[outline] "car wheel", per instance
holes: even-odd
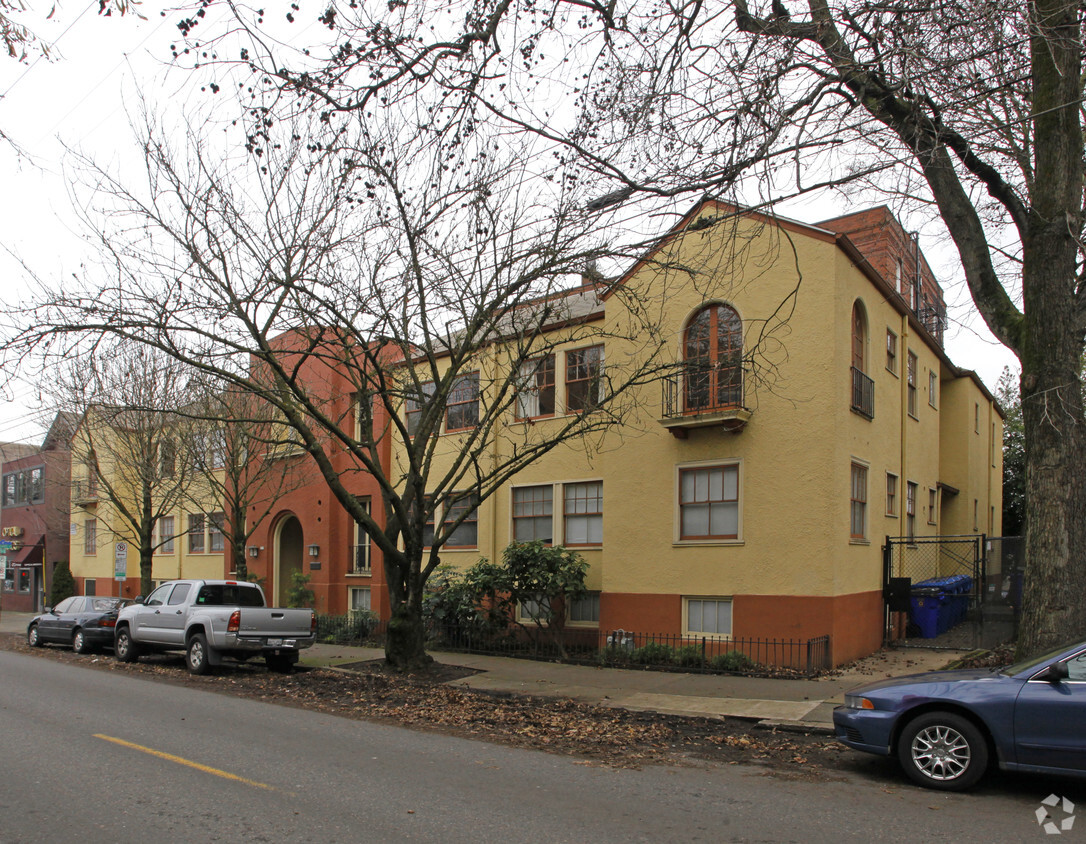
[[[209,660],[208,646],[205,636],[200,633],[195,633],[189,641],[186,656],[187,665],[189,672],[195,675],[207,675],[211,668]]]
[[[976,726],[965,718],[951,713],[933,712],[918,716],[906,726],[899,739],[897,749],[898,758],[908,776],[915,782],[925,787],[951,791],[964,790],[974,785],[983,776],[988,765],[989,753],[986,741]]]
[[[136,662],[139,657],[139,652],[137,644],[131,638],[130,632],[127,627],[123,627],[116,632],[115,637],[114,650],[116,658],[121,662],[130,663]]]
[[[27,636],[27,642],[30,647],[40,647],[42,644],[37,624],[35,624],[28,629]]]
[[[74,652],[78,654],[85,654],[90,652],[90,648],[86,640],[82,629],[78,629],[73,633],[72,642],[72,647]]]

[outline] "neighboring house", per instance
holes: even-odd
[[[941,348],[946,316],[942,292],[918,248],[885,207],[810,225],[706,201],[695,207],[619,279],[604,283],[592,276],[566,294],[577,320],[557,321],[547,332],[552,348],[524,371],[524,386],[494,448],[507,448],[592,407],[626,367],[663,345],[665,367],[657,380],[631,391],[619,424],[605,433],[566,443],[541,457],[476,508],[441,550],[441,561],[465,568],[483,556],[496,561],[510,541],[537,539],[574,548],[589,562],[589,597],[566,609],[570,627],[724,639],[764,638],[802,640],[829,635],[835,665],[869,654],[881,645],[886,627],[882,547],[885,538],[1001,532],[1002,418],[993,397],[974,373],[958,368]],[[356,549],[366,543],[320,481],[284,496],[281,511],[269,519],[248,563],[280,597],[290,571],[301,562],[323,612],[368,607],[387,617],[377,554],[369,558],[372,576],[355,570]],[[487,400],[488,371],[508,364],[500,342],[480,353],[472,388],[452,397],[433,471],[438,474]],[[348,402],[349,386],[321,373],[329,397]],[[652,336],[629,336],[632,324],[653,325]],[[364,495],[368,478],[360,473],[352,481]],[[393,471],[401,448],[393,442],[389,458]]]
[[[68,517],[69,501],[70,442],[73,420],[70,414],[58,412],[40,448],[24,447],[29,453],[19,457],[6,456],[14,452],[5,444],[2,472],[2,510],[0,514],[0,551],[6,558],[0,603],[5,610],[20,612],[38,612],[43,607],[56,563],[69,559]]]
[[[152,576],[154,583],[177,578],[222,578],[224,568],[223,508],[201,479],[195,463],[183,448],[184,437],[162,415],[102,408],[93,408],[81,416],[72,439],[72,468],[70,520],[71,570],[84,594],[134,597],[140,593],[140,539],[135,525],[146,522],[151,527],[147,541],[152,550]],[[200,471],[222,471],[200,461]]]
[[[350,610],[372,611],[388,617],[388,601],[381,554],[333,495],[310,457],[295,446],[271,442],[259,453],[251,455],[252,470],[249,482],[258,486],[250,493],[254,501],[275,500],[275,506],[257,523],[248,541],[246,562],[249,574],[261,583],[271,602],[286,606],[294,572],[311,577],[307,586],[315,591],[317,612],[343,614]],[[309,390],[313,400],[329,418],[344,420],[345,425],[356,425],[355,390],[347,377],[322,363],[319,356],[307,360],[295,375]],[[383,525],[380,489],[371,475],[363,471],[349,454],[329,446],[330,458],[347,490],[376,508],[375,517]],[[288,332],[275,340],[289,361],[290,342],[297,341],[308,348],[309,343]],[[262,461],[287,461],[290,465],[271,471],[261,468]],[[391,444],[386,437],[380,446],[381,460],[388,463]],[[385,425],[381,407],[375,404],[375,429],[381,430]],[[236,573],[236,564],[228,559],[230,574]]]
[[[573,442],[542,457],[481,505],[455,545],[442,548],[442,561],[465,567],[481,556],[496,560],[510,540],[541,539],[575,548],[589,561],[589,598],[568,609],[568,625],[699,637],[800,639],[829,635],[835,665],[871,653],[882,644],[885,627],[882,546],[886,537],[1000,533],[1002,418],[993,398],[975,374],[956,367],[941,348],[945,315],[942,293],[917,247],[884,207],[810,226],[710,202],[700,203],[623,276],[604,287],[596,309],[597,341],[581,336],[540,363],[508,425],[510,441],[531,427],[560,424],[562,415],[588,410],[609,379],[652,344],[625,337],[633,306],[653,319],[675,369],[659,383],[644,387],[620,425],[590,442]]]

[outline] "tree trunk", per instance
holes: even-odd
[[[388,576],[391,614],[386,637],[386,665],[398,671],[409,671],[427,667],[434,660],[425,651],[425,620],[423,615],[422,602],[424,584],[420,575],[402,577],[402,571],[393,571],[396,567],[385,563]]]

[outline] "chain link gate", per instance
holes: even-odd
[[[887,537],[884,549],[884,595],[886,607],[885,641],[887,645],[968,650],[992,647],[1015,638],[1021,591],[1021,543],[1018,537],[988,537],[975,535],[898,538]]]

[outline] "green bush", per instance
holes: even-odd
[[[56,564],[53,572],[52,581],[50,589],[48,605],[54,607],[62,601],[76,594],[76,586],[68,561],[61,561]]]
[[[712,659],[710,665],[714,670],[739,672],[744,671],[748,671],[756,666],[754,661],[745,654],[737,650],[733,650],[723,654],[719,654]]]
[[[681,647],[676,651],[674,659],[676,664],[683,667],[702,667],[704,663],[704,654],[701,646],[692,644]]]
[[[291,585],[288,590],[288,606],[294,608],[313,608],[315,601],[315,592],[310,586],[311,575],[295,570],[291,572]]]
[[[665,644],[654,642],[648,642],[643,646],[634,650],[630,656],[632,662],[639,664],[653,665],[657,664],[662,665],[671,664],[674,657],[674,650]]]

